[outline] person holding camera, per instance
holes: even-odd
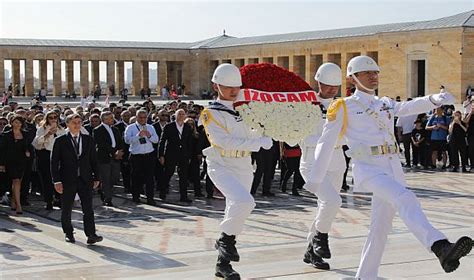
[[[130,150],[131,175],[131,183],[133,199],[134,202],[139,203],[141,199],[139,199],[142,186],[145,182],[146,188],[147,204],[152,205],[157,205],[154,201],[154,177],[153,179],[155,157],[153,144],[157,144],[159,139],[153,126],[147,123],[148,114],[146,110],[142,109],[136,112],[136,122],[128,125],[125,131],[125,143],[130,145],[129,152]]]
[[[467,129],[466,125],[462,120],[462,116],[460,111],[455,111],[453,120],[449,126],[449,147],[451,151],[450,156],[451,154],[450,161],[452,168],[451,172],[457,172],[459,168],[459,154],[461,157],[461,164],[462,172],[467,172],[466,165],[467,167],[467,157],[466,134]]]

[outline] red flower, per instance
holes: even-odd
[[[311,86],[303,79],[294,73],[287,70],[274,64],[268,63],[261,63],[259,64],[251,64],[241,67],[240,70],[242,77],[243,88],[254,89],[269,92],[296,92],[308,90],[312,90]]]

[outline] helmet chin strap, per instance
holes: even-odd
[[[370,93],[374,93],[375,91],[375,89],[370,89],[362,84],[356,76],[355,74],[351,75],[351,77],[356,81],[358,85]]]
[[[219,84],[216,83],[216,84],[218,91],[219,97],[223,97],[222,91],[221,90]]]

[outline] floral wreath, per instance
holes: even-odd
[[[295,145],[307,136],[313,133],[317,123],[321,122],[321,111],[319,106],[313,106],[319,103],[316,98],[316,94],[308,83],[303,79],[294,73],[276,65],[269,63],[262,63],[258,64],[250,64],[240,68],[242,79],[242,89],[236,104],[236,109],[241,115],[244,122],[253,129],[261,132],[265,135],[271,137],[276,140],[285,142],[291,145]]]

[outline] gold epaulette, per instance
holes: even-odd
[[[347,107],[344,98],[338,98],[331,102],[331,103],[327,111],[327,119],[329,122],[334,121],[336,120],[337,114],[341,107],[343,108],[343,124],[339,135],[339,139],[343,137],[347,129],[348,118],[347,111]]]
[[[212,122],[213,122],[219,127],[226,131],[228,133],[229,133],[228,129],[221,123],[214,118],[211,112],[208,108],[205,108],[201,113],[201,118],[206,134],[207,137],[211,145],[212,146],[216,146],[217,148],[217,145],[213,144],[212,140],[210,138],[207,127]]]

